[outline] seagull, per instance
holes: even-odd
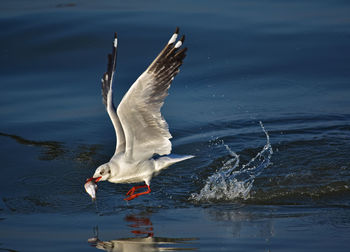
[[[152,177],[157,175],[164,169],[175,163],[195,157],[192,155],[171,155],[172,145],[170,141],[172,137],[169,131],[168,125],[160,111],[165,99],[168,94],[168,90],[174,78],[179,72],[179,67],[181,66],[186,55],[187,48],[181,48],[184,42],[185,35],[178,40],[179,28],[176,28],[170,39],[163,49],[149,66],[138,78],[129,89],[116,109],[113,102],[113,81],[116,68],[117,48],[118,44],[117,33],[114,34],[112,53],[108,55],[108,59],[107,72],[104,73],[102,80],[102,92],[103,102],[114,127],[116,135],[116,147],[115,152],[110,161],[99,166],[92,177],[86,181],[92,181],[96,183],[100,181],[108,181],[112,183],[144,183],[143,185],[135,186],[130,189],[126,194],[126,202],[142,195],[151,193],[150,184]],[[147,190],[137,193],[135,192],[141,188],[147,188]]]

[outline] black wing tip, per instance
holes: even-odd
[[[179,34],[179,27],[176,27],[176,29],[174,33],[177,34]]]
[[[182,37],[180,39],[181,42],[183,43],[185,39],[185,35],[182,35]]]
[[[165,47],[152,63],[147,70],[148,71],[153,73],[157,77],[161,76],[161,78],[167,78],[166,75],[170,78],[176,75],[178,69],[182,64],[183,60],[186,56],[185,52],[187,51],[187,47],[185,48],[181,48],[185,40],[185,35],[182,35],[180,39],[177,40],[179,29],[177,26],[174,34],[173,34],[168,43]]]
[[[181,61],[181,65],[182,64],[182,60],[186,57],[186,53],[188,48],[186,47],[184,48],[183,48],[176,52],[176,55],[175,53],[174,58],[176,58],[176,59]]]
[[[112,82],[113,73],[115,72],[116,64],[117,44],[117,32],[114,32],[114,39],[111,53],[107,54],[107,71],[103,74],[102,79],[102,92],[103,102],[106,107],[107,105],[107,98],[108,90],[111,88]]]

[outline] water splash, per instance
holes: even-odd
[[[219,170],[208,178],[205,185],[199,193],[193,193],[190,198],[191,199],[197,201],[209,201],[241,199],[248,199],[250,196],[250,192],[254,182],[254,179],[261,174],[264,169],[270,165],[270,162],[273,152],[269,136],[261,121],[260,124],[261,127],[266,136],[266,144],[260,152],[246,164],[240,165],[240,157],[226,145],[224,145],[232,158],[225,162]]]

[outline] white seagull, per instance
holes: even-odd
[[[182,64],[187,48],[181,48],[184,41],[184,35],[177,41],[179,29],[178,27],[164,48],[146,70],[139,77],[133,84],[123,98],[116,110],[113,101],[113,80],[115,73],[118,41],[116,32],[112,52],[113,53],[108,55],[108,61],[107,72],[103,74],[102,83],[102,91],[103,101],[116,133],[116,147],[115,152],[110,161],[98,167],[95,172],[92,178],[86,180],[94,182],[109,180],[108,181],[114,183],[133,183],[144,182],[144,185],[134,186],[127,192],[125,200],[129,201],[141,195],[151,193],[150,180],[162,170],[175,163],[194,157],[191,155],[170,155],[172,147],[170,140],[171,136],[166,122],[162,116],[160,110],[168,93],[170,85]],[[147,190],[139,193],[135,193],[138,188],[147,188]]]

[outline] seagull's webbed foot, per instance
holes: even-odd
[[[129,197],[128,197],[123,200],[129,201],[136,198],[141,195],[147,194],[151,192],[150,186],[148,185],[144,185],[140,186],[137,186],[133,187],[128,191],[126,195],[129,195]],[[137,189],[141,188],[145,188],[146,187],[149,189],[146,191],[134,194]]]

